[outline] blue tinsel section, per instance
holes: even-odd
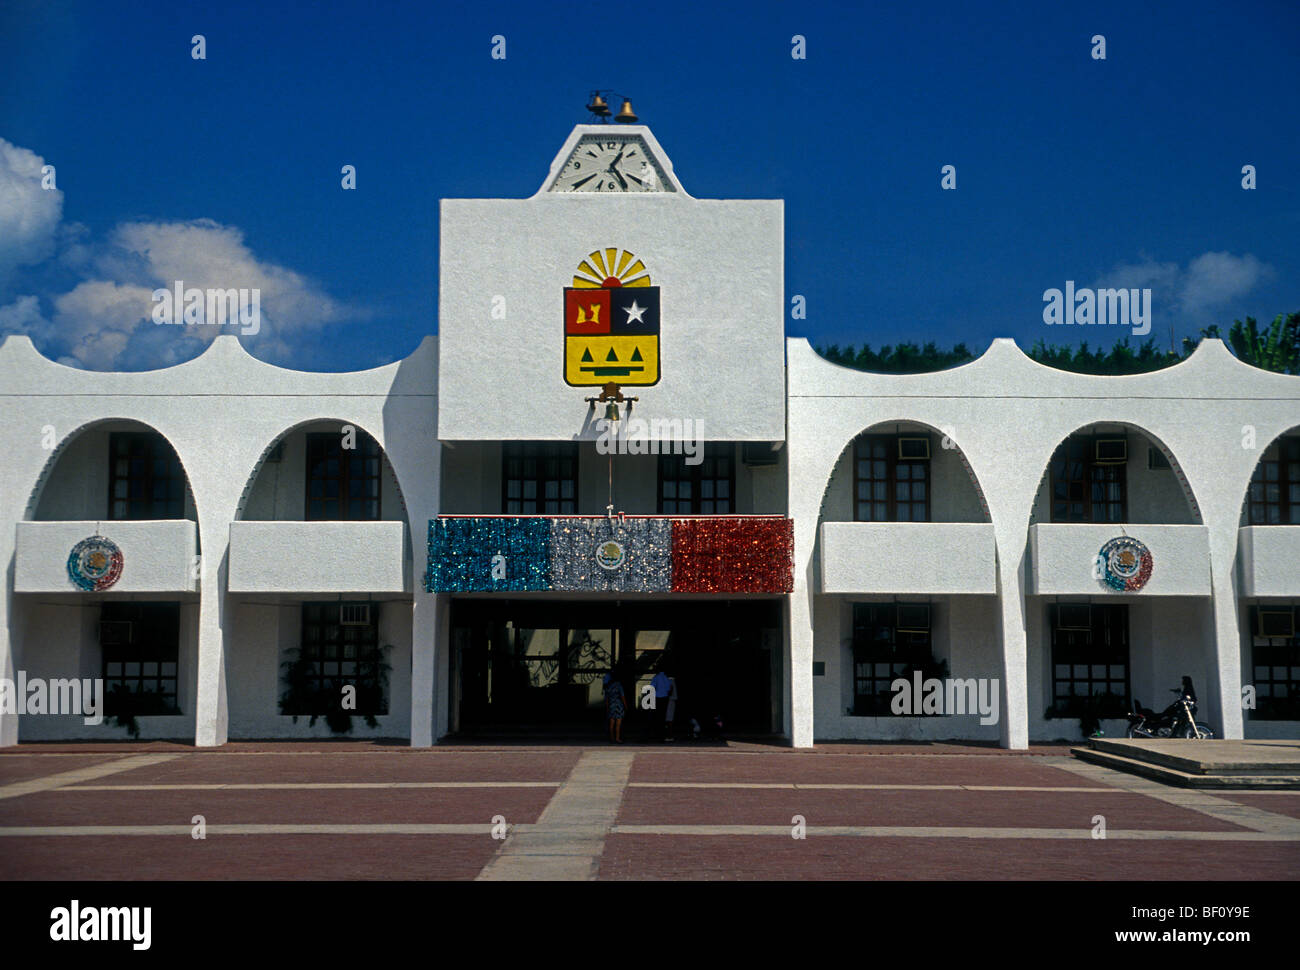
[[[429,565],[426,577],[426,590],[434,592],[543,591],[551,589],[550,533],[552,523],[542,519],[476,518],[430,519],[428,547]],[[504,578],[493,579],[494,559],[501,555],[505,560],[497,560],[498,572],[504,567]]]

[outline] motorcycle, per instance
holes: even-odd
[[[1158,713],[1142,706],[1138,700],[1134,699],[1134,710],[1128,714],[1129,726],[1126,733],[1127,738],[1162,738],[1207,739],[1213,738],[1213,732],[1207,724],[1195,720],[1197,704],[1195,691],[1190,676],[1183,676],[1181,688],[1171,688],[1178,698],[1162,712]]]

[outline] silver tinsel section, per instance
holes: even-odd
[[[667,519],[628,519],[622,522],[615,518],[612,525],[608,519],[574,519],[553,519],[552,531],[551,588],[557,590],[590,591],[665,592],[672,590],[672,540],[671,521]],[[616,568],[607,570],[597,563],[597,551],[601,544],[613,539],[623,547],[623,562]]]

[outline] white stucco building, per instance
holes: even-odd
[[[345,686],[357,688],[352,736],[402,737],[425,746],[454,731],[600,730],[603,675],[643,684],[664,664],[679,678],[683,715],[793,742],[853,738],[986,738],[1008,746],[1077,735],[1080,698],[1097,697],[1104,716],[1134,697],[1158,707],[1185,673],[1198,685],[1202,715],[1222,737],[1296,737],[1300,721],[1300,380],[1241,364],[1215,339],[1169,369],[1131,377],[1087,377],[1036,364],[1005,338],[964,367],[912,377],[863,373],[822,360],[804,339],[786,339],[782,201],[694,200],[646,127],[578,126],[531,199],[442,201],[439,332],[398,363],[355,373],[301,373],[257,361],[230,335],[182,365],[140,373],[90,373],[48,361],[21,335],[0,343],[0,395],[5,407],[0,507],[0,677],[102,679],[118,705],[133,703],[141,738],[232,739],[328,736],[324,715]],[[891,714],[891,682],[912,672],[991,683],[998,716]],[[37,739],[125,737],[126,727],[69,714],[0,714],[0,746]],[[602,437],[611,403],[633,439],[613,455]],[[1099,550],[1119,538],[1119,557],[1098,565]],[[612,381],[624,399],[592,401]]]

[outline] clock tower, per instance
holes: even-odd
[[[553,159],[539,190],[528,199],[445,199],[441,201],[438,436],[443,440],[566,441],[595,439],[599,433],[587,401],[594,389],[613,383],[635,391],[639,418],[694,422],[707,441],[784,441],[785,434],[784,377],[783,201],[694,199],[680,183],[669,157],[646,125],[587,124],[574,127]]]

